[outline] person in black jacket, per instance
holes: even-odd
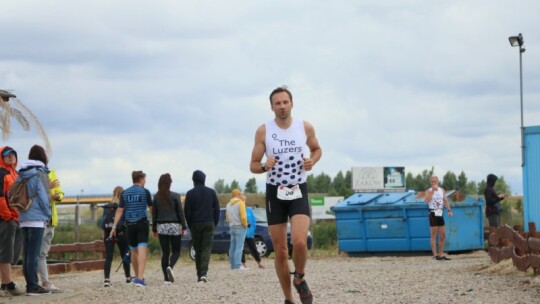
[[[487,177],[487,185],[484,191],[484,195],[486,202],[486,217],[488,218],[490,233],[495,231],[500,224],[500,214],[502,211],[502,206],[499,202],[509,196],[506,194],[497,194],[494,188],[496,182],[498,178],[495,174],[489,174]]]
[[[208,282],[207,274],[209,261],[212,247],[213,236],[215,227],[219,224],[220,210],[219,202],[215,190],[204,185],[206,177],[202,171],[198,170],[193,172],[192,179],[194,183],[194,187],[186,193],[184,212],[187,224],[191,232],[193,246],[195,250],[195,259],[198,281]]]
[[[113,260],[115,243],[118,246],[123,267],[126,279],[126,283],[131,283],[132,281],[130,270],[130,260],[128,244],[125,233],[125,224],[124,213],[118,222],[117,227],[117,233],[115,237],[109,237],[113,225],[116,212],[123,188],[119,185],[113,189],[113,196],[111,202],[103,206],[103,213],[100,226],[101,227],[106,251],[104,266],[104,287],[111,287],[110,275],[112,262]]]
[[[181,198],[179,193],[170,191],[172,180],[171,175],[167,173],[160,176],[158,183],[158,191],[153,199],[152,212],[152,228],[154,237],[158,237],[162,253],[161,264],[162,270],[164,277],[164,285],[170,285],[174,280],[174,276],[173,269],[180,255],[181,243],[181,236],[185,235],[187,227],[183,210],[181,204]]]

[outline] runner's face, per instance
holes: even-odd
[[[291,115],[291,111],[293,106],[293,102],[290,100],[289,95],[285,92],[281,92],[274,94],[272,97],[272,110],[275,114],[276,118],[280,118],[283,119],[287,118]]]
[[[435,187],[439,186],[438,185],[438,179],[435,178],[431,178],[430,181],[431,185]]]

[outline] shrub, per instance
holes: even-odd
[[[335,221],[321,221],[316,223],[313,227],[313,239],[314,245],[313,243],[315,249],[331,249],[337,246],[337,236],[336,225]]]

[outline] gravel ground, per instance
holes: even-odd
[[[314,303],[536,303],[540,301],[540,278],[533,276],[531,271],[526,273],[515,270],[510,260],[494,265],[483,250],[449,256],[452,261],[434,261],[427,255],[405,256],[330,257],[309,259],[306,278],[314,294]],[[233,271],[228,268],[228,262],[224,260],[210,261],[209,283],[196,283],[194,263],[188,260],[181,260],[175,268],[175,283],[165,287],[157,259],[150,261],[145,275],[148,287],[140,288],[125,283],[121,271],[112,275],[113,288],[102,288],[102,271],[61,274],[52,276],[52,282],[66,290],[65,294],[34,296],[24,296],[13,298],[6,303],[118,303],[270,303],[283,303],[283,297],[273,267],[273,258],[263,259],[267,269],[251,269],[244,271]],[[252,259],[247,261],[250,267],[256,266]],[[118,260],[112,264],[115,271]],[[22,283],[22,278],[16,278]]]

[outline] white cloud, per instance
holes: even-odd
[[[229,182],[236,178],[242,186],[252,175],[248,169],[255,128],[272,117],[267,96],[277,85],[288,84],[294,95],[294,116],[312,121],[324,151],[323,158],[312,172],[334,175],[358,165],[404,165],[415,174],[434,165],[438,173],[466,171],[470,179],[479,180],[491,172],[504,176],[516,192],[521,190],[518,52],[508,44],[507,37],[522,32],[525,38],[524,68],[525,124],[540,124],[538,57],[540,35],[536,29],[540,3],[531,0],[514,3],[499,1],[458,1],[436,3],[432,1],[348,1],[344,2],[306,1],[281,1],[269,3],[246,1],[213,2],[141,1],[96,1],[81,3],[59,0],[46,2],[9,0],[3,2],[0,34],[3,38],[0,54],[0,89],[12,89],[29,106],[44,124],[53,145],[52,167],[57,169],[67,193],[108,193],[116,184],[129,185],[131,170],[141,169],[148,173],[148,189],[155,190],[160,173],[171,172],[177,192],[191,188],[191,174],[196,168],[206,171],[209,186],[220,177]],[[36,132],[26,133],[16,129],[6,143],[15,147],[24,159],[31,144],[40,142]],[[257,175],[261,187],[265,177]]]

